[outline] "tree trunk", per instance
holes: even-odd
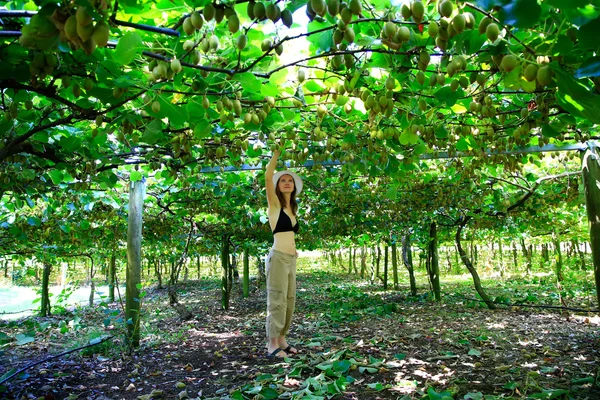
[[[450,273],[452,270],[452,263],[449,249],[446,246],[445,256],[446,254],[447,264],[447,273]]]
[[[410,234],[406,233],[402,238],[402,257],[405,268],[408,270],[409,276],[411,296],[416,296],[417,294],[416,281],[414,273],[414,268],[412,262],[412,252],[411,247]]]
[[[580,260],[580,270],[584,271],[586,270],[586,266],[585,255],[584,251],[582,251],[581,246],[577,240],[575,240],[576,251],[578,256]]]
[[[115,301],[115,293],[116,271],[116,249],[117,248],[113,247],[109,263],[108,274],[108,292],[109,302],[111,303]]]
[[[561,242],[559,237],[554,232],[553,237],[553,242],[555,249],[555,271],[558,282],[562,282],[564,280],[563,269],[563,262],[561,248]]]
[[[8,259],[5,259],[4,262],[4,278],[8,278]]]
[[[462,231],[469,221],[472,218],[468,216],[460,219],[455,237],[456,245],[462,260],[464,264],[472,275],[475,288],[477,292],[481,297],[482,299],[490,309],[496,309],[496,306],[486,293],[481,283],[480,278],[475,267],[474,267],[466,253],[462,247],[461,240],[461,235]]]
[[[42,281],[41,300],[41,304],[39,316],[42,317],[48,317],[51,313],[51,307],[49,293],[49,285],[51,270],[51,264],[48,262],[44,262],[43,267]]]
[[[351,275],[353,270],[352,257],[352,248],[349,248],[348,255],[349,255],[348,266],[348,274]]]
[[[377,249],[376,266],[376,270],[375,275],[377,279],[379,279],[381,278],[380,269],[381,253],[381,249],[379,245],[378,244]]]
[[[366,271],[366,247],[367,246],[363,245],[361,251],[361,264],[360,277],[364,279],[364,275]]]
[[[229,237],[226,233],[222,236],[221,251],[221,257],[222,279],[222,285],[221,289],[222,299],[222,307],[225,311],[229,309],[229,302],[230,296],[229,287]]]
[[[600,304],[600,188],[598,184],[600,181],[600,156],[596,147],[587,150],[583,158],[582,174],[585,191],[586,206],[590,232],[590,244],[592,255],[592,263],[594,271],[598,304]]]
[[[384,290],[387,290],[388,274],[388,247],[387,243],[384,247],[384,269],[383,286]]]
[[[529,251],[524,239],[525,238],[521,238],[521,246],[523,255],[526,261],[526,272],[528,276],[531,275],[532,269],[532,249],[530,244]]]
[[[377,267],[376,265],[377,263],[376,250],[374,247],[371,252],[372,256],[372,263],[371,272],[370,283],[373,284],[376,276]]]
[[[516,244],[514,240],[512,242],[512,249],[514,272],[518,271],[518,254]]]
[[[458,251],[455,250],[457,249],[452,249],[455,251],[453,251],[455,259],[454,261],[455,263],[456,268],[455,269],[455,274],[459,275],[461,273],[460,269],[460,265]]]
[[[266,280],[265,267],[264,259],[258,256],[256,258],[258,274],[258,282],[265,282]]]
[[[143,180],[134,182],[130,182],[128,227],[127,236],[127,261],[126,284],[126,314],[127,334],[126,341],[129,347],[139,347],[140,337],[140,324],[141,302],[140,297],[141,279],[141,260],[142,222],[143,208],[145,189],[145,184]]]
[[[179,303],[178,300],[178,296],[177,292],[176,285],[178,281],[178,275],[179,275],[175,260],[172,259],[170,264],[171,264],[168,283],[168,290],[169,305],[174,306]]]
[[[430,270],[430,279],[434,294],[435,301],[440,301],[441,299],[440,275],[439,264],[438,250],[437,231],[437,226],[435,222],[430,223],[429,238],[429,249],[428,253]]]
[[[162,262],[160,258],[156,258],[154,263],[155,271],[157,277],[158,283],[158,288],[159,290],[163,289],[162,274]]]
[[[397,245],[395,241],[391,243],[392,270],[393,274],[394,290],[398,290],[399,284],[398,276],[397,257]]]
[[[505,268],[503,260],[503,248],[501,239],[499,239],[498,242],[498,258],[499,260],[500,274],[503,279],[505,275]]]
[[[249,296],[249,253],[247,249],[244,249],[243,254],[243,297],[246,298]]]
[[[95,275],[93,258],[89,257],[90,263],[89,273],[90,281],[90,289],[89,302],[89,306],[92,307],[94,303],[95,291],[94,275]]]

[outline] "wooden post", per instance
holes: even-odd
[[[126,300],[127,344],[131,347],[139,347],[140,337],[140,320],[141,302],[140,298],[141,278],[141,261],[142,223],[143,207],[145,192],[145,180],[130,182],[129,203],[128,228],[127,235],[127,259],[126,282]]]
[[[586,206],[590,232],[590,244],[592,255],[592,261],[595,277],[597,299],[600,305],[600,157],[597,146],[586,151],[583,160],[583,166],[582,170],[585,192]]]
[[[416,278],[415,280],[414,269],[412,259],[412,250],[410,233],[407,232],[402,238],[402,254],[403,262],[405,266],[409,273],[410,288],[412,297],[417,295]],[[422,260],[422,258],[419,259]]]
[[[222,279],[222,285],[221,289],[222,297],[222,308],[227,311],[229,307],[229,268],[229,237],[226,233],[222,236],[221,255]]]
[[[41,303],[40,312],[39,316],[44,317],[51,315],[51,309],[49,293],[49,283],[51,271],[51,265],[49,261],[44,261],[43,266],[42,280]]]

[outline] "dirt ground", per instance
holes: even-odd
[[[402,399],[441,398],[445,395],[456,399],[537,398],[600,399],[600,389],[597,385],[600,365],[600,321],[597,317],[545,310],[506,308],[490,310],[455,302],[438,304],[426,299],[409,298],[397,292],[369,292],[347,282],[338,285],[330,282],[300,281],[294,326],[289,339],[302,352],[293,358],[275,361],[265,356],[264,324],[266,301],[264,291],[256,290],[248,299],[242,299],[236,286],[228,312],[220,309],[220,289],[206,286],[202,281],[181,285],[181,301],[195,314],[193,320],[182,322],[167,305],[165,291],[154,290],[146,301],[141,347],[133,353],[126,351],[119,329],[112,325],[101,333],[116,336],[105,343],[39,364],[10,382],[0,397],[19,399],[138,399],[163,398],[238,399],[269,398]],[[101,325],[108,311],[96,309],[81,312],[77,315],[86,327],[60,336],[54,328],[38,333],[34,342],[19,346],[11,342],[0,349],[0,375],[74,347],[73,341]],[[62,316],[43,320],[55,326],[74,317]],[[3,325],[0,331],[13,333],[21,328]]]

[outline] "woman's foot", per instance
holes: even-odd
[[[280,347],[276,347],[266,346],[267,350],[267,358],[279,358],[284,359],[282,358],[288,357],[288,353],[287,353]]]
[[[279,345],[280,348],[288,354],[294,355],[292,354],[298,354],[298,350],[292,346],[288,344],[284,337],[278,341]]]

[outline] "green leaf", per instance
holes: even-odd
[[[371,383],[367,384],[368,387],[376,391],[380,391],[385,389],[385,386],[378,382],[374,383]]]
[[[373,374],[377,372],[378,372],[378,368],[368,367],[364,367],[362,366],[358,369],[360,373],[368,373]]]
[[[564,395],[569,393],[569,391],[564,389],[555,389],[557,390],[549,389],[543,389],[542,392],[529,395],[529,398],[538,399],[553,399],[561,397]]]
[[[502,387],[505,389],[511,390],[515,390],[518,387],[516,382],[512,381],[507,383]]]
[[[205,138],[209,136],[212,130],[212,126],[210,122],[210,121],[206,120],[206,119],[196,124],[193,131],[194,135],[195,138],[200,139]]]
[[[67,151],[69,152],[73,152],[77,150],[81,147],[83,140],[82,138],[73,136],[68,136],[70,137],[65,137],[60,141],[60,145]]]
[[[262,395],[265,399],[269,400],[273,399],[277,399],[279,397],[279,393],[275,390],[274,389],[269,387],[265,387],[260,391],[260,395]]]
[[[472,348],[471,348],[468,353],[468,355],[473,356],[477,356],[477,357],[481,356],[481,352],[479,350]]]
[[[153,120],[147,124],[143,134],[141,140],[148,144],[155,144],[162,136],[162,123],[158,120]]]
[[[597,35],[600,30],[600,17],[595,19],[580,27],[577,33],[578,42],[581,49],[586,50],[591,50],[597,52],[600,50],[600,42],[597,38]]]
[[[64,175],[63,176],[63,172],[55,169],[48,172],[52,181],[55,185],[62,183]]]
[[[386,198],[390,199],[391,200],[396,200],[397,196],[397,192],[398,188],[397,185],[392,185],[386,192]]]
[[[550,124],[544,123],[542,126],[542,132],[543,136],[553,138],[558,137],[561,133],[552,127]]]
[[[399,138],[399,142],[403,145],[410,145],[415,144],[417,143],[419,138],[418,135],[412,133],[410,129],[406,129],[405,128]]]
[[[580,8],[584,7],[590,3],[590,1],[588,0],[545,0],[545,3],[554,7],[561,9],[561,10],[573,8],[572,9]]]
[[[141,38],[137,32],[127,32],[124,36],[120,38],[113,55],[114,59],[122,65],[126,65],[132,62],[136,56],[142,52],[144,48],[143,42]]]
[[[446,104],[447,107],[452,107],[456,102],[459,96],[458,91],[453,91],[448,84],[437,91],[433,96],[439,101]]]
[[[235,173],[231,173],[227,175],[227,181],[229,185],[233,185],[240,182],[240,180],[241,180],[239,175]]]
[[[499,13],[499,18],[502,23],[519,28],[527,28],[536,25],[541,17],[542,9],[537,0],[519,0],[515,1],[512,1],[502,7]]]
[[[26,335],[21,333],[15,335],[15,339],[16,339],[18,345],[24,345],[35,341],[35,338],[31,336]]]
[[[253,74],[249,72],[238,74],[234,76],[234,80],[240,82],[245,92],[256,93],[261,93],[261,88],[262,84],[260,80]]]
[[[336,361],[333,363],[333,367],[334,371],[340,372],[344,373],[347,372],[351,365],[350,361],[346,360],[341,360],[343,361]]]
[[[154,113],[154,112],[149,104],[146,109],[149,114],[156,116],[161,119],[165,117],[169,119],[170,123],[176,126],[181,126],[185,124],[189,119],[189,115],[186,107],[184,107],[178,104],[173,104],[164,96],[161,95],[156,97],[156,99],[160,104],[160,110],[158,113]]]
[[[38,228],[41,224],[41,222],[40,218],[33,216],[27,218],[27,223],[32,226],[37,226]]]
[[[83,230],[88,230],[90,228],[90,224],[89,221],[85,220],[82,220],[80,223],[80,228]]]
[[[590,58],[583,62],[579,69],[575,70],[574,77],[578,79],[586,77],[593,77],[600,76],[600,56],[596,56]]]
[[[17,370],[16,368],[12,368],[4,374],[5,375],[0,376],[0,381],[2,381],[12,375],[16,372],[17,372]]]
[[[139,181],[141,180],[143,176],[141,172],[139,171],[132,171],[130,177],[130,179],[132,182]]]
[[[279,90],[278,86],[273,84],[269,82],[265,82],[267,83],[261,84],[261,93],[265,96],[271,96],[275,97],[279,96]]]
[[[571,113],[587,119],[594,123],[600,123],[600,96],[593,93],[584,85],[576,80],[559,66],[557,62],[552,62],[550,66],[556,75],[556,80],[559,90],[557,94],[558,99],[561,106]]]

